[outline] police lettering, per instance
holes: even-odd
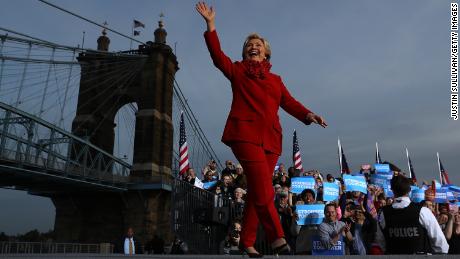
[[[421,235],[419,235],[417,227],[412,227],[400,228],[394,227],[396,228],[389,228],[389,236],[392,237],[418,237]]]

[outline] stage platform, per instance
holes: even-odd
[[[227,258],[225,259],[236,258],[240,259],[244,256],[238,255],[227,256],[225,255],[136,255],[130,256],[119,254],[0,254],[0,259],[57,259],[61,258],[66,259],[90,259],[94,258],[101,259],[115,259],[131,257],[134,258],[164,259],[162,258],[173,259],[177,258],[184,259],[196,259]],[[423,258],[428,257],[431,259],[451,259],[458,258],[458,255],[383,255],[381,256],[370,256],[371,258],[382,259],[394,259]],[[276,257],[272,255],[267,255],[263,258],[295,259],[306,258],[322,259],[334,257],[335,256],[282,256]],[[368,258],[368,256],[342,256],[339,258],[350,259],[361,259]],[[243,258],[249,258],[247,255]]]

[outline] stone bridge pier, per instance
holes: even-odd
[[[141,64],[130,83],[116,85],[123,73],[109,73],[112,78],[101,78],[109,71],[117,69],[117,65],[129,58],[103,52],[108,50],[110,41],[105,32],[98,39],[98,52],[84,52],[79,55],[78,60],[81,66],[81,77],[76,116],[72,124],[72,131],[75,135],[89,139],[95,145],[112,154],[114,146],[115,126],[114,120],[117,112],[125,104],[136,103],[138,108],[136,116],[133,164],[128,183],[128,191],[80,190],[76,189],[62,190],[48,194],[56,207],[55,230],[58,242],[75,242],[84,243],[111,242],[118,244],[129,226],[133,227],[136,236],[144,243],[152,239],[155,233],[168,241],[172,238],[170,221],[173,137],[172,110],[174,76],[178,68],[177,58],[166,43],[166,32],[161,21],[155,32],[155,41],[139,46],[137,50],[129,51],[133,55],[132,59],[142,60],[132,64]],[[139,55],[148,56],[143,60]],[[101,95],[102,91],[111,93]],[[73,147],[77,150],[83,147]],[[99,82],[96,87],[95,82]]]

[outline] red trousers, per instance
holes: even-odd
[[[240,241],[244,247],[251,247],[255,244],[259,220],[263,226],[268,239],[270,243],[285,236],[280,222],[280,218],[276,210],[274,203],[274,190],[272,184],[272,179],[274,168],[278,159],[278,155],[264,150],[263,147],[248,143],[233,143],[231,147],[234,154],[242,166],[247,179],[247,198],[245,203]]]

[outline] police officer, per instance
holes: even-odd
[[[395,197],[393,204],[385,206],[380,212],[378,220],[379,226],[377,229],[376,240],[382,249],[387,254],[425,254],[430,252],[439,253],[448,253],[449,246],[439,225],[436,219],[430,210],[410,201],[409,196],[411,180],[401,175],[397,175],[392,178],[391,183],[391,187]]]

